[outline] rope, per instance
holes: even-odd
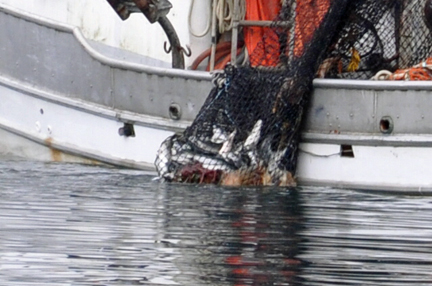
[[[223,34],[225,32],[232,30],[233,22],[234,0],[217,0],[216,7],[216,15],[218,26],[219,33]],[[211,5],[209,5],[209,16],[205,28],[202,32],[197,32],[193,30],[192,23],[192,16],[195,4],[195,0],[191,0],[188,17],[189,30],[192,35],[196,37],[204,37],[209,31],[211,27]],[[246,9],[246,0],[239,0],[240,8],[239,6],[240,18],[242,21],[245,17]]]
[[[228,31],[232,30],[234,17],[233,19],[234,4],[234,0],[217,0],[216,7],[216,15],[218,23],[219,33],[222,34],[227,31]],[[239,2],[240,6],[239,9],[240,15],[240,19],[244,19],[246,11],[246,4],[245,0],[240,0]]]
[[[372,77],[372,80],[421,80],[419,81],[426,80],[432,80],[432,57],[419,64],[407,69],[401,69],[397,70],[393,73],[389,71],[385,70],[380,71]]]
[[[190,9],[189,7],[188,22],[189,30],[192,35],[199,38],[203,37],[210,31],[211,25],[211,5],[209,5],[209,13],[207,22],[204,30],[200,33],[194,31],[192,25],[192,16],[194,5],[195,0],[191,0]]]

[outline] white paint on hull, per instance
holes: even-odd
[[[302,182],[324,185],[329,184],[333,186],[350,187],[366,189],[372,189],[418,191],[432,190],[432,170],[429,166],[432,161],[432,153],[430,147],[416,147],[368,146],[352,146],[354,157],[344,157],[340,155],[340,145],[328,144],[302,143],[297,171],[297,175]]]
[[[96,165],[102,164],[101,162],[87,158],[66,153],[56,149],[50,148],[47,146],[13,133],[4,129],[0,128],[0,155],[3,157],[7,157],[11,155],[26,159],[48,162],[59,162],[76,163]]]
[[[153,162],[161,142],[174,132],[138,125],[134,125],[136,137],[125,137],[118,134],[119,128],[123,127],[123,123],[112,118],[87,112],[65,105],[42,99],[4,86],[0,86],[0,128],[25,139],[23,143],[16,144],[15,139],[3,140],[1,153],[10,152],[39,159],[52,160],[52,149],[79,156],[107,163],[143,169],[154,169]],[[46,152],[40,150],[41,145],[51,150]],[[30,150],[35,146],[36,150]]]

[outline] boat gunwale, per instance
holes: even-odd
[[[84,36],[79,27],[68,24],[55,21],[45,17],[39,16],[11,6],[3,3],[0,6],[0,11],[15,17],[43,26],[67,33],[73,34],[77,41],[86,51],[91,57],[103,64],[116,68],[161,76],[183,78],[187,80],[211,81],[212,77],[212,72],[189,70],[182,70],[178,69],[157,67],[114,59],[104,55],[91,46],[88,41]],[[338,89],[378,90],[432,90],[432,81],[392,81],[370,80],[338,79],[314,79],[313,84],[315,88]]]
[[[0,4],[0,11],[4,13],[23,20],[31,22],[38,25],[53,29],[58,31],[72,34],[90,56],[101,63],[111,67],[125,70],[129,70],[142,73],[146,73],[154,75],[170,77],[177,77],[191,80],[206,81],[210,81],[212,77],[211,73],[202,71],[196,71],[157,67],[113,59],[104,55],[92,47],[84,36],[79,27],[59,22],[27,12],[23,10],[12,7],[6,4]]]
[[[76,98],[71,98],[61,95],[57,95],[48,91],[38,89],[33,86],[29,86],[24,83],[14,81],[10,79],[0,76],[0,84],[16,91],[21,92],[29,96],[34,97],[77,110],[120,122],[136,124],[136,125],[176,132],[180,132],[190,125],[191,121],[178,121],[126,111],[124,111]],[[385,135],[377,133],[359,133],[329,134],[319,133],[315,131],[303,130],[301,137],[301,143],[340,144],[345,144],[367,146],[374,146],[378,145],[389,146],[432,147],[432,135],[424,134],[391,134]]]
[[[29,86],[24,83],[11,80],[0,75],[0,85],[4,86],[27,95],[33,97],[57,104],[80,111],[113,120],[126,123],[131,123],[142,126],[176,132],[180,132],[190,125],[190,121],[175,121],[161,117],[156,117],[112,108],[92,102],[56,94]]]
[[[396,90],[400,91],[405,90],[411,90],[428,91],[432,90],[432,81],[406,81],[372,80],[365,80],[343,79],[314,79],[313,83],[315,88],[334,89],[341,89],[364,90]]]

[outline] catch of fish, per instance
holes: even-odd
[[[271,151],[269,140],[260,140],[263,122],[260,118],[254,125],[246,139],[236,144],[234,140],[238,132],[236,128],[229,133],[219,126],[212,125],[212,136],[191,136],[187,137],[183,134],[175,134],[169,137],[162,143],[157,155],[155,163],[159,176],[167,181],[202,183],[212,183],[226,185],[295,185],[294,179],[290,173],[279,168],[278,163],[286,154],[287,149],[275,152]]]

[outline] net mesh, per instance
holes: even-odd
[[[431,56],[432,47],[431,26],[431,0],[305,0],[301,1],[287,0],[281,4],[280,12],[272,27],[265,29],[262,39],[250,54],[248,64],[240,66],[227,65],[223,71],[216,73],[213,80],[214,86],[193,123],[182,133],[176,134],[166,139],[159,149],[155,163],[159,176],[169,181],[199,183],[211,183],[229,185],[274,185],[287,186],[294,185],[301,125],[312,89],[312,82],[315,77],[331,78],[368,79],[382,69],[391,71],[412,66]]]

